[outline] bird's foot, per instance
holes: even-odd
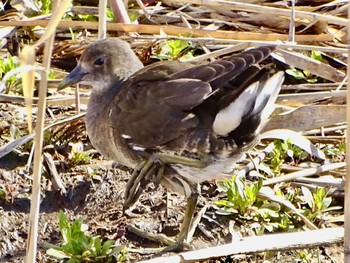
[[[191,224],[195,208],[197,204],[199,193],[199,187],[197,184],[197,191],[192,192],[190,196],[187,199],[187,203],[186,210],[184,216],[183,222],[180,228],[180,231],[175,242],[175,240],[163,234],[154,234],[149,232],[145,232],[137,228],[132,226],[128,226],[128,231],[129,231],[139,236],[149,240],[161,243],[168,246],[162,250],[157,253],[176,252],[193,249],[187,242],[192,239],[192,234],[194,233],[194,229],[198,225],[194,224]]]
[[[181,252],[185,250],[185,245],[180,243],[176,243],[176,244],[165,247],[160,253],[179,252]],[[190,245],[188,245],[190,249],[192,249]]]
[[[175,239],[169,237],[163,234],[154,234],[149,232],[143,231],[140,229],[133,226],[128,226],[128,231],[129,231],[143,238],[166,245],[166,247],[159,251],[157,251],[161,253],[172,252],[177,252],[185,250],[192,249],[192,247],[187,243],[182,240],[180,241],[175,241]]]

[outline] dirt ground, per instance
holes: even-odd
[[[93,235],[99,235],[104,238],[118,241],[129,249],[128,257],[131,263],[142,259],[147,259],[153,256],[146,249],[158,247],[162,245],[142,238],[127,230],[128,226],[136,226],[141,229],[149,232],[165,234],[169,236],[175,236],[178,232],[179,224],[182,220],[186,204],[184,198],[174,193],[169,193],[160,186],[157,190],[150,186],[141,197],[133,209],[124,215],[122,209],[125,188],[130,172],[122,167],[112,167],[111,163],[96,154],[92,164],[69,167],[63,162],[58,162],[56,166],[67,191],[64,195],[53,188],[45,170],[42,182],[42,193],[41,210],[39,226],[39,246],[38,262],[57,262],[46,255],[44,243],[58,244],[61,240],[58,225],[58,212],[63,209],[71,220],[82,217]],[[28,228],[28,218],[30,209],[31,175],[24,167],[29,155],[12,153],[0,159],[0,183],[6,191],[6,198],[1,198],[0,209],[0,262],[24,262],[25,246]],[[196,248],[203,248],[231,242],[232,237],[229,231],[229,221],[234,218],[217,215],[211,204],[221,196],[214,182],[207,182],[202,187],[202,196],[199,203],[198,210],[206,204],[210,207],[202,218],[196,231],[192,244]],[[208,262],[278,262],[282,260],[286,262],[317,262],[317,257],[322,262],[343,262],[341,243],[325,248],[308,249],[309,260],[302,260],[300,251],[276,252],[254,255],[242,255],[214,260]]]

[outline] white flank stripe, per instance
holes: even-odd
[[[269,96],[270,97],[267,103],[261,113],[261,122],[263,125],[275,109],[275,102],[277,98],[279,91],[280,93],[281,86],[284,80],[284,72],[280,71],[267,80],[264,87],[263,88],[262,93],[264,94],[259,94],[259,99],[261,95],[265,97],[265,96]],[[256,105],[253,111],[253,113],[255,113]]]
[[[217,114],[213,124],[213,128],[215,133],[222,136],[225,136],[239,126],[241,122],[243,117],[252,106],[254,102],[259,82],[255,82],[248,87],[235,101],[230,104],[226,108],[222,110]]]
[[[131,139],[131,136],[126,134],[121,134],[121,137],[125,139]]]
[[[145,148],[143,147],[133,145],[131,146],[133,150],[138,151],[145,151]]]

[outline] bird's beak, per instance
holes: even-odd
[[[72,70],[60,83],[57,88],[57,91],[61,90],[69,86],[76,84],[81,81],[82,81],[83,77],[89,73],[84,72],[83,68],[79,65]]]

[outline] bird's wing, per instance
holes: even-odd
[[[116,131],[124,136],[129,143],[139,147],[150,148],[160,146],[176,138],[189,129],[196,127],[198,120],[196,116],[190,112],[192,108],[203,102],[212,90],[209,83],[197,79],[187,78],[169,78],[170,74],[191,65],[175,63],[164,63],[148,68],[143,69],[130,78],[124,83],[114,101],[113,109],[119,113],[114,114],[110,114],[111,123],[116,126]]]
[[[193,109],[204,102],[216,89],[222,86],[245,70],[253,64],[258,62],[267,57],[274,47],[262,47],[257,49],[251,50],[213,62],[196,66],[175,62],[163,63],[158,63],[150,67],[146,67],[135,74],[124,83],[117,95],[113,106],[118,112],[118,114],[111,114],[112,122],[119,134],[121,134],[131,143],[139,147],[150,148],[160,146],[177,138],[182,135],[187,131],[194,128],[198,125],[199,121],[198,117]]]

